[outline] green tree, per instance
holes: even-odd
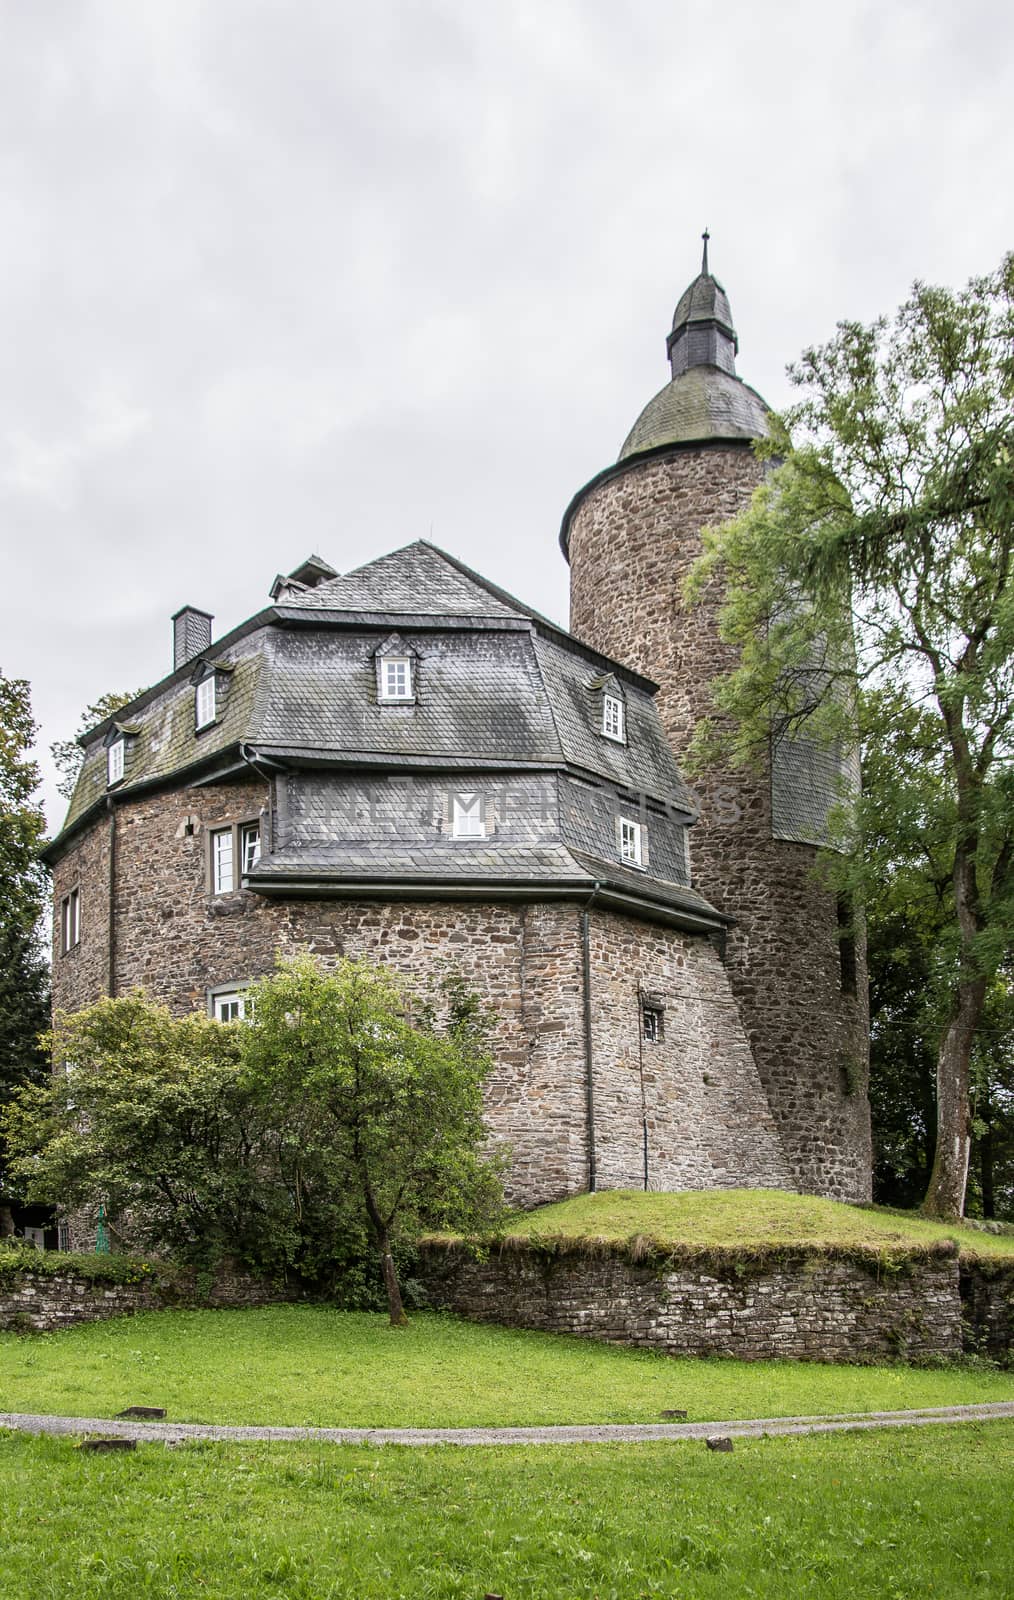
[[[100,723],[137,697],[141,690],[128,693],[110,692],[102,696],[94,703],[87,706],[81,717],[76,735],[71,739],[52,743],[50,749],[53,760],[61,776],[57,786],[59,793],[68,800],[72,797],[84,757],[84,749],[79,740]]]
[[[1010,580],[1014,542],[1014,260],[1013,255],[990,277],[975,279],[960,293],[918,284],[891,322],[841,323],[829,344],[807,351],[789,375],[805,396],[780,419],[759,449],[773,467],[747,509],[724,528],[709,530],[692,591],[719,579],[727,585],[722,630],[740,649],[740,665],[722,682],[715,700],[725,718],[703,733],[699,747],[748,761],[772,739],[803,733],[822,742],[851,741],[858,718],[868,781],[850,832],[843,827],[838,841],[860,846],[834,870],[840,885],[862,891],[911,858],[921,856],[920,878],[938,895],[941,913],[931,961],[948,993],[936,1051],[937,1146],[923,1207],[932,1214],[957,1217],[963,1210],[971,1139],[970,1092],[972,1054],[987,995],[1011,943],[1014,920],[1014,591]]]
[[[47,1060],[38,1040],[48,1021],[49,990],[48,971],[41,943],[40,924],[46,897],[46,877],[38,857],[45,825],[42,812],[34,797],[39,780],[38,767],[26,756],[36,732],[31,713],[29,687],[26,681],[0,677],[0,1111],[20,1085],[44,1078]],[[0,1132],[0,1238],[14,1232],[12,1207],[21,1196],[10,1171],[7,1148]]]
[[[255,1102],[241,1081],[237,1030],[195,1013],[178,1019],[137,991],[115,999],[106,998],[72,1015],[57,1015],[50,1043],[57,1070],[15,1097],[5,1118],[14,1171],[33,1198],[42,1201],[58,1195],[64,1205],[95,1210],[103,1203],[114,1227],[128,1217],[131,1242],[175,1252],[185,1258],[209,1260],[225,1252],[259,1259],[270,1231],[263,1226],[272,1195],[259,1170],[270,1148],[269,1134]]]
[[[252,1019],[240,1036],[247,1069],[274,1111],[301,1163],[337,1197],[356,1195],[381,1263],[392,1326],[406,1324],[395,1257],[396,1245],[425,1227],[490,1227],[500,1218],[503,1203],[497,1163],[483,1156],[482,1086],[491,1064],[484,1043],[484,1018],[472,995],[453,979],[442,985],[447,1024],[439,1029],[433,1008],[413,1001],[388,970],[349,960],[327,971],[306,953],[281,963],[276,973],[251,987]]]

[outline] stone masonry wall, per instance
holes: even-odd
[[[957,1258],[948,1254],[915,1258],[900,1270],[885,1271],[874,1261],[828,1259],[802,1252],[759,1267],[746,1261],[721,1271],[708,1264],[636,1264],[620,1257],[552,1256],[511,1248],[478,1263],[463,1251],[428,1248],[421,1273],[433,1301],[473,1320],[558,1332],[657,1350],[676,1356],[725,1355],[747,1360],[790,1359],[856,1362],[932,1356],[954,1358],[962,1351],[962,1337]]]
[[[588,1126],[580,907],[565,903],[392,902],[269,898],[246,890],[218,897],[208,892],[207,830],[256,817],[271,805],[267,787],[255,782],[179,790],[121,802],[116,808],[116,993],[140,986],[179,1013],[206,1006],[208,989],[246,982],[271,970],[277,954],[307,947],[325,961],[360,955],[387,962],[413,982],[432,984],[442,960],[454,965],[495,1011],[494,1066],[486,1088],[486,1117],[494,1142],[512,1146],[510,1197],[530,1206],[582,1191],[588,1186]],[[641,1187],[644,1180],[643,1129],[648,1124],[649,1186],[662,1188],[788,1184],[788,1173],[719,957],[707,940],[609,913],[593,911],[591,946],[595,1113],[600,1185]],[[108,836],[105,818],[56,865],[56,893],[77,882],[96,929],[107,926],[108,860],[94,845]],[[54,994],[57,1007],[76,1008],[106,991],[103,963],[87,966],[87,932],[78,958],[54,961]],[[658,1045],[641,1044],[640,990],[655,992],[665,1006],[665,1038]]]
[[[730,979],[796,1186],[805,1191],[850,1200],[868,1200],[871,1186],[865,951],[859,936],[855,993],[843,993],[836,901],[813,877],[817,851],[810,845],[781,842],[772,837],[770,771],[709,772],[693,780],[702,816],[689,835],[693,884],[736,922],[726,948]],[[700,528],[727,520],[747,502],[763,471],[748,448],[688,448],[644,460],[595,486],[580,503],[570,526],[571,626],[575,633],[659,682],[658,704],[662,720],[681,765],[697,720],[713,713],[710,684],[736,660],[717,634],[718,592],[693,609],[682,599],[683,580],[701,549]]]
[[[692,939],[618,915],[593,913],[591,917],[592,1019],[598,1187],[668,1190],[746,1187],[791,1187],[791,1177],[719,953],[706,939]],[[643,1039],[641,995],[662,1006],[661,1037],[656,1043]]]
[[[76,1324],[184,1305],[198,1305],[218,1308],[263,1306],[292,1298],[287,1291],[228,1269],[220,1273],[206,1295],[199,1295],[194,1279],[181,1274],[165,1285],[156,1276],[134,1283],[96,1280],[69,1269],[58,1274],[26,1272],[10,1279],[0,1279],[0,1330],[26,1328],[45,1333]]]
[[[970,1353],[979,1354],[1009,1365],[1014,1344],[1014,1261],[996,1261],[985,1264],[961,1262],[960,1284],[966,1333],[965,1346]]]

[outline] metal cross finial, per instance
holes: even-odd
[[[706,227],[702,235],[703,243],[702,275],[709,275],[708,252],[708,242],[711,235]]]

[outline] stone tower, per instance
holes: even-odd
[[[725,950],[731,983],[796,1186],[800,1191],[856,1201],[869,1200],[871,1180],[865,951],[861,939],[841,932],[852,922],[846,909],[819,883],[813,870],[833,787],[826,757],[800,744],[778,748],[762,771],[712,771],[695,782],[701,816],[691,839],[693,884],[734,921]],[[736,375],[737,342],[726,291],[709,271],[706,234],[702,270],[680,298],[666,344],[672,379],[644,406],[617,459],[576,494],[564,517],[560,541],[571,567],[571,628],[574,633],[658,682],[660,717],[681,764],[696,722],[712,712],[711,683],[732,664],[735,653],[718,637],[718,596],[690,609],[681,594],[685,576],[701,549],[701,529],[731,517],[745,504],[764,474],[751,442],[768,431],[766,402]]]

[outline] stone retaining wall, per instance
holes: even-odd
[[[253,1307],[291,1299],[292,1293],[227,1268],[221,1269],[205,1295],[193,1274],[182,1273],[162,1280],[155,1269],[136,1283],[92,1278],[72,1270],[55,1274],[26,1271],[10,1278],[0,1278],[0,1330],[19,1329],[47,1332],[78,1323],[182,1306]]]
[[[981,1354],[1009,1366],[1014,1338],[1014,1260],[979,1265],[961,1264],[960,1285],[966,1331],[966,1349],[971,1353]]]
[[[712,1260],[636,1263],[617,1254],[601,1258],[508,1248],[477,1262],[461,1250],[426,1247],[421,1275],[434,1302],[471,1319],[557,1332],[660,1350],[675,1356],[727,1355],[743,1359],[790,1358],[823,1361],[865,1361],[959,1356],[964,1349],[958,1263],[955,1253],[919,1254],[887,1267],[875,1259],[830,1258],[807,1252],[788,1252],[759,1264],[742,1259],[718,1265]]]

